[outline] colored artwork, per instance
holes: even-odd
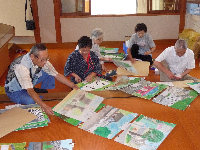
[[[111,58],[117,60],[122,60],[126,59],[127,55],[128,54],[120,53],[115,53],[111,54],[107,53],[101,53],[102,56],[105,57]]]
[[[104,88],[106,88],[114,84],[115,83],[101,78],[99,77],[95,77],[92,81],[92,82],[83,81],[83,82],[77,84],[78,87],[83,90],[88,91],[101,91],[106,89]]]
[[[172,123],[168,123],[163,121],[161,121],[147,117],[143,115],[140,115],[134,122],[130,124],[128,128],[122,132],[119,136],[114,139],[115,141],[128,146],[134,148],[141,150],[156,150],[159,146],[169,134],[173,129],[176,125]]]
[[[104,98],[95,95],[79,89],[78,90],[74,90],[67,95],[62,101],[53,108],[53,111],[71,118],[84,122],[96,113],[95,112],[96,109],[100,104],[103,100]]]
[[[130,112],[120,109],[107,105],[106,107],[101,110],[88,120],[80,126],[80,128],[89,132],[106,138],[111,139],[115,136],[121,131],[123,126],[132,121],[132,120],[139,114]]]
[[[139,82],[141,79],[142,78],[134,77],[121,76],[121,77],[118,78],[117,76],[117,78],[113,85],[110,86],[105,89],[110,90],[118,90],[122,88],[127,86],[127,84],[133,84]]]
[[[0,114],[6,112],[6,111],[15,107],[19,107],[26,110],[31,113],[35,115],[37,118],[28,123],[17,129],[15,131],[28,129],[41,127],[48,126],[48,124],[50,121],[48,117],[45,112],[44,113],[38,104],[23,105],[19,104],[14,104],[16,105],[9,105],[5,107],[7,109],[2,109],[0,110]]]
[[[103,53],[118,53],[119,48],[110,48],[100,47],[100,52]]]
[[[190,104],[198,95],[199,94],[195,91],[177,87],[168,87],[167,89],[155,98],[153,99],[153,103],[154,102],[167,106],[181,110],[185,110]]]
[[[191,83],[186,83],[189,87],[196,91],[200,94],[200,82],[195,82]]]
[[[80,124],[81,122],[81,121],[68,117],[64,115],[60,114],[56,112],[54,112],[54,116],[55,115],[63,120],[68,123],[74,126],[76,126]],[[96,112],[105,106],[105,104],[101,103],[97,108],[95,111]]]
[[[167,85],[155,83],[153,82],[147,81],[142,78],[141,79],[140,81],[136,83],[132,83],[128,84],[125,86],[121,88],[120,89],[120,90],[129,94],[131,94],[135,96],[147,99],[149,99],[149,100],[159,93],[164,89],[168,86]]]
[[[118,67],[120,67],[130,72],[135,73],[137,74],[137,70],[135,69],[131,63],[131,61],[127,61],[113,60],[113,63]]]
[[[0,150],[24,150],[26,145],[26,142],[22,142],[24,143],[0,143]]]
[[[37,142],[29,142],[28,150],[72,150],[74,146],[74,142],[73,144],[72,139],[68,139],[64,140],[53,141]]]

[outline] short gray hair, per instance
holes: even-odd
[[[187,49],[187,42],[183,39],[178,39],[175,44],[175,49],[179,49],[183,50]]]
[[[93,39],[97,39],[102,35],[104,35],[104,32],[101,30],[103,29],[97,28],[93,30],[91,34],[91,38]]]
[[[37,44],[33,45],[31,49],[29,54],[31,55],[32,53],[34,56],[38,56],[38,52],[41,51],[47,50],[47,47],[42,43],[35,43]]]

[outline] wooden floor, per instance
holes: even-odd
[[[106,98],[102,103],[109,105],[132,112],[140,114],[156,119],[167,122],[177,124],[173,131],[172,131],[160,146],[157,150],[196,150],[200,149],[200,105],[200,96],[198,96],[185,111],[183,111],[171,108],[154,103],[150,100],[147,100],[140,98],[135,97],[131,98]],[[55,116],[49,116],[51,123],[46,127],[21,131],[13,132],[1,138],[0,139],[0,143],[21,142],[34,142],[56,140],[71,139],[75,142],[75,146],[74,150],[132,150],[133,148],[128,147],[111,140],[89,133],[71,125],[65,122],[59,118]],[[53,64],[57,71],[63,74],[64,70],[64,66],[68,56],[74,49],[77,43],[74,43],[69,46],[56,48],[57,47],[49,46],[54,48],[49,48],[50,62]],[[156,42],[157,48],[153,55],[154,60],[165,48],[174,45],[174,41],[168,42],[160,41],[162,42]],[[56,83],[56,88],[48,91],[51,93],[64,92],[69,92],[72,90],[70,88],[57,82]],[[122,47],[122,42],[105,42],[100,46],[111,47],[116,47],[120,48],[120,52],[123,52]],[[200,79],[199,59],[196,59],[196,68],[189,74]],[[156,82],[154,81],[159,81],[159,75],[155,75],[154,71],[150,70],[149,76],[145,80]],[[6,71],[0,79],[0,86],[4,86],[5,79],[7,74]],[[106,63],[107,69],[116,69],[115,65],[111,63]],[[50,106],[54,106],[60,101],[50,101],[46,103]],[[4,103],[0,105],[1,109],[8,105],[13,103]],[[25,46],[24,49],[29,50]]]

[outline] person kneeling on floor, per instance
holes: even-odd
[[[43,102],[37,93],[46,92],[47,92],[46,89],[51,89],[55,88],[55,78],[60,82],[72,88],[79,88],[74,83],[70,81],[66,78],[62,74],[58,73],[49,61],[49,56],[48,51],[45,45],[41,43],[36,43],[38,44],[33,45],[29,53],[28,53],[17,58],[11,63],[5,83],[5,91],[7,95],[11,100],[12,101],[19,104],[25,104],[27,105],[36,103],[41,106],[44,111],[49,115],[53,115],[53,110],[47,105]],[[41,83],[41,89],[36,89],[36,87],[34,91],[34,86],[40,83]]]

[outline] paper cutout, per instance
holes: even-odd
[[[151,150],[156,150],[159,146],[173,129],[176,125],[172,123],[168,123],[163,121],[161,121],[154,119],[142,115],[136,119],[130,126],[117,137],[114,139],[115,141],[128,146],[134,148],[142,150],[147,150],[153,149]]]
[[[96,114],[84,123],[82,125],[80,128],[89,132],[106,138],[111,139],[123,129],[120,128],[128,122],[130,122],[139,114],[130,112],[120,109],[107,105],[106,107],[101,110]]]
[[[95,114],[95,110],[100,104],[103,100],[104,98],[86,92],[82,90],[78,89],[79,90],[74,90],[67,95],[62,101],[53,108],[53,111],[74,119],[84,122],[88,119]]]
[[[1,114],[0,115],[0,129],[4,129],[2,130],[0,130],[0,138],[11,132],[27,123],[37,118],[36,117],[36,116],[30,113],[25,110],[21,109],[23,108],[16,107],[14,108],[13,108]]]
[[[113,60],[113,63],[117,66],[122,68],[130,72],[137,74],[138,72],[137,71],[131,63],[131,61],[127,61]]]
[[[149,70],[150,62],[144,61],[137,61],[133,63],[132,62],[132,66],[137,70],[137,73],[130,72],[125,69],[118,67],[117,70],[117,74],[120,75],[124,75],[128,76],[126,75],[139,76],[148,76],[149,74]]]
[[[72,139],[68,139],[64,140],[53,141],[37,142],[29,142],[28,150],[72,150],[74,146],[74,142],[73,144]]]
[[[104,89],[114,84],[114,82],[109,81],[99,77],[95,77],[92,81],[93,82],[87,82],[86,80],[82,82],[77,84],[78,87],[83,90],[88,91],[99,91],[106,90]]]
[[[200,82],[195,82],[191,83],[187,83],[188,86],[196,91],[200,94]]]
[[[120,89],[120,90],[129,94],[135,95],[135,96],[147,99],[151,99],[152,98],[159,93],[164,89],[168,86],[167,85],[154,83],[154,82],[147,81],[141,78],[142,79],[138,82],[133,84],[128,84],[125,86],[121,88]]]
[[[119,48],[110,48],[100,47],[100,52],[103,53],[118,53]]]
[[[153,99],[153,103],[154,102],[167,106],[181,110],[185,110],[190,104],[198,95],[198,93],[196,91],[192,90],[188,90],[183,88],[175,87],[168,87],[167,89],[155,98]]]

